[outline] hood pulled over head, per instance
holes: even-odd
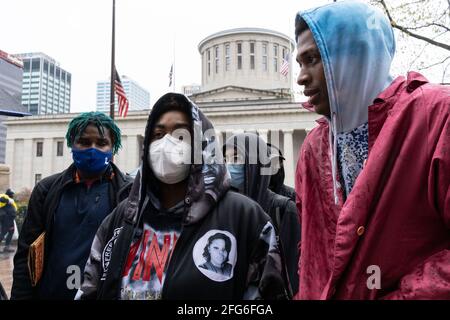
[[[271,163],[267,143],[259,136],[253,133],[243,133],[234,135],[227,139],[223,149],[224,153],[228,150],[233,150],[244,161],[244,169],[245,175],[243,193],[244,194],[260,204],[264,208],[264,204],[266,200],[266,196],[269,185],[272,172],[270,167]]]
[[[335,134],[350,131],[360,126],[368,121],[368,108],[376,97],[391,83],[390,68],[395,51],[395,41],[392,27],[383,13],[377,8],[359,1],[341,1],[298,13],[295,21],[304,20],[313,36],[320,53],[326,79],[332,120],[336,122],[332,129]]]
[[[132,189],[133,195],[129,195],[138,198],[140,209],[142,206],[146,195],[150,192],[159,198],[159,186],[161,182],[157,179],[149,164],[151,157],[150,148],[152,132],[162,115],[170,111],[179,111],[186,114],[190,124],[191,159],[189,171],[187,192],[185,198],[185,213],[184,224],[190,224],[201,220],[229,189],[230,179],[224,163],[220,147],[217,143],[214,128],[211,123],[195,104],[184,95],[176,93],[167,93],[156,102],[148,118],[144,136],[143,147],[142,164]]]

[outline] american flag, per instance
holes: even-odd
[[[172,84],[173,70],[173,64],[172,64],[169,74],[169,88]]]
[[[283,62],[280,69],[280,73],[286,77],[289,72],[289,59],[290,53],[287,53],[285,57],[283,58]]]
[[[125,91],[123,87],[118,73],[116,69],[115,72],[115,82],[114,87],[116,95],[117,93],[118,99],[118,104],[119,108],[118,110],[119,116],[124,117],[128,116],[127,115],[128,110],[129,106],[129,102],[126,96]]]

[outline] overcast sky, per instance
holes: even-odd
[[[242,27],[257,27],[270,29],[281,32],[293,38],[295,16],[298,11],[332,2],[332,0],[275,0],[230,0],[222,1],[212,0],[168,1],[140,0],[116,0],[116,65],[120,74],[129,76],[150,92],[152,105],[162,94],[168,91],[168,75],[174,56],[175,46],[175,65],[176,89],[180,90],[181,86],[201,82],[201,59],[197,47],[199,42],[210,34],[227,29]],[[9,53],[43,52],[57,60],[62,68],[72,73],[72,91],[71,112],[95,110],[96,92],[96,81],[108,79],[110,74],[111,44],[111,24],[112,0],[3,0],[0,12],[0,49]],[[397,52],[393,65],[408,61]],[[292,77],[298,75],[299,69],[295,63]],[[294,83],[294,91],[301,89]]]
[[[284,33],[293,38],[293,25],[296,12],[309,7],[326,3],[332,1],[306,1],[270,0],[248,1],[238,0],[216,1],[202,1],[198,0],[182,1],[116,0],[116,65],[120,74],[129,76],[150,92],[152,105],[161,94],[168,91],[168,75],[173,59],[175,45],[176,86],[179,91],[182,85],[201,82],[201,59],[197,47],[199,42],[210,34],[227,29],[241,27],[259,27],[271,29]],[[110,74],[111,26],[112,0],[14,0],[3,1],[0,13],[0,49],[9,53],[44,52],[59,62],[62,68],[72,73],[72,91],[71,112],[94,110],[96,97],[96,82],[108,78]]]

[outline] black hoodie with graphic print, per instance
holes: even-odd
[[[182,94],[169,93],[158,99],[149,116],[145,133],[143,160],[128,199],[122,202],[102,224],[97,232],[85,270],[83,283],[77,295],[77,299],[121,299],[122,279],[132,244],[137,232],[142,229],[143,215],[162,214],[152,206],[151,196],[158,196],[158,182],[148,163],[148,156],[150,145],[150,136],[154,126],[162,114],[170,110],[167,106],[169,101],[176,100],[188,116],[192,126],[192,155],[193,163],[190,167],[187,192],[184,199],[181,232],[169,259],[159,298],[166,299],[286,299],[290,298],[286,274],[279,248],[276,231],[269,217],[257,203],[237,193],[229,191],[230,177],[222,160],[222,155],[215,139],[213,126],[196,105]],[[215,237],[226,237],[228,261],[225,267],[218,271],[212,270],[205,255],[209,241]],[[194,143],[194,137],[203,137],[201,144]]]

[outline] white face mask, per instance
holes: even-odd
[[[185,179],[189,174],[191,155],[191,146],[187,143],[173,137],[167,133],[164,137],[151,143],[149,153],[147,158],[150,166],[158,180],[167,184],[175,184]]]

